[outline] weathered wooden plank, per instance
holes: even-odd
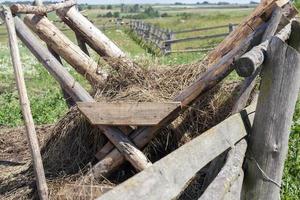
[[[67,7],[70,7],[76,4],[76,1],[74,0],[67,0],[69,1],[54,4],[46,5],[47,6],[39,5],[35,6],[22,4],[13,4],[10,8],[13,14],[34,14],[43,15],[50,12],[55,11],[55,10]]]
[[[244,184],[243,189],[245,199],[280,199],[280,188],[284,164],[288,149],[288,142],[292,120],[294,110],[298,95],[300,83],[300,54],[278,38],[274,37],[270,42],[267,53],[267,59],[262,70],[262,79],[256,114],[251,134],[249,140],[249,147],[247,153],[247,158]],[[300,46],[300,42],[296,45]]]
[[[221,25],[217,26],[207,27],[201,28],[191,29],[176,31],[172,32],[175,34],[178,34],[191,32],[195,32],[202,31],[211,30],[223,28],[227,28],[229,26],[227,25]],[[232,26],[236,26],[239,24],[232,24]]]
[[[244,171],[241,169],[240,173],[239,173],[238,177],[232,184],[229,190],[225,195],[223,199],[224,200],[238,200],[242,199],[242,188],[244,177]]]
[[[116,188],[101,196],[98,200],[118,200],[122,194],[122,200],[138,200],[142,199],[153,200],[161,199],[168,200],[174,199],[184,188],[191,178],[202,168],[213,159],[229,148],[234,146],[234,144],[242,138],[246,136],[246,130],[240,114],[236,114],[201,135],[170,154],[159,161],[153,164],[153,166],[145,170],[118,186]]]
[[[181,106],[181,104],[177,102],[171,103],[154,103],[148,102],[126,103],[107,103],[101,102],[89,103],[91,102],[83,103],[79,102],[78,105],[79,110],[87,117],[91,124],[96,125],[134,125],[138,126],[145,125],[156,125],[160,123],[170,112]]]
[[[242,170],[242,164],[243,164],[246,151],[247,147],[247,141],[243,140],[240,142],[233,148],[229,151],[227,159],[225,164],[217,176],[213,181],[208,187],[203,194],[199,199],[200,200],[222,200],[229,191],[231,186],[239,177],[240,173]],[[241,184],[242,186],[242,181]]]
[[[183,38],[179,39],[167,40],[163,42],[166,44],[170,44],[170,43],[172,44],[184,42],[188,41],[199,40],[204,40],[208,39],[217,38],[224,37],[228,35],[228,33],[221,33],[223,34],[218,34],[203,36],[199,36],[187,38]]]
[[[29,26],[40,38],[46,42],[48,46],[49,46],[72,66],[74,67],[77,72],[86,77],[89,82],[93,85],[97,85],[97,84],[105,82],[107,76],[106,72],[102,71],[101,70],[96,62],[87,55],[76,45],[68,38],[52,23],[45,16],[31,15],[27,15],[24,19],[25,24]]]
[[[13,67],[19,95],[19,99],[23,117],[26,129],[27,137],[31,154],[33,161],[33,166],[35,175],[37,182],[37,186],[38,192],[40,199],[44,200],[48,200],[48,189],[45,176],[38,140],[31,111],[29,98],[28,98],[22,66],[18,44],[17,36],[14,23],[13,17],[10,9],[3,5],[3,9],[0,14],[1,18],[5,21],[8,34],[9,44]]]

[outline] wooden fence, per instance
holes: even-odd
[[[182,49],[176,50],[172,48],[172,44],[188,42],[189,41],[213,39],[214,38],[223,38],[229,34],[234,28],[237,24],[232,24],[209,27],[203,28],[190,29],[178,31],[173,31],[169,29],[163,29],[159,27],[143,21],[130,21],[129,25],[131,30],[135,32],[138,36],[142,38],[147,42],[159,49],[161,53],[166,54],[174,53],[195,52],[199,52],[203,51],[206,52],[213,49],[214,45],[199,47],[201,48],[192,48]],[[185,38],[180,38],[176,39],[178,35],[185,33],[199,32],[204,31],[220,29],[228,28],[228,32],[217,34],[202,36],[204,35]]]
[[[288,0],[284,4],[275,6],[271,1],[260,4],[242,24],[213,51],[207,56],[208,70],[202,74],[188,87],[184,89],[169,103],[111,103],[107,102],[97,103],[93,98],[72,76],[64,67],[61,61],[61,57],[88,80],[92,86],[105,86],[108,76],[89,55],[86,43],[115,70],[125,76],[129,74],[138,75],[144,71],[135,63],[118,47],[78,11],[74,6],[59,4],[60,9],[56,10],[57,15],[75,32],[78,42],[77,46],[50,22],[46,15],[41,15],[41,6],[21,6],[16,14],[21,13],[24,8],[29,15],[24,16],[24,23],[17,15],[13,16],[9,8],[4,7],[1,16],[7,25],[12,58],[24,117],[33,158],[38,190],[41,199],[48,199],[48,193],[42,163],[27,96],[17,43],[17,35],[33,54],[60,84],[62,88],[77,104],[83,115],[107,137],[109,141],[99,152],[98,161],[84,177],[100,178],[107,175],[127,161],[140,173],[98,198],[104,200],[131,199],[160,199],[171,200],[180,194],[196,173],[211,161],[222,166],[221,171],[215,171],[215,165],[210,165],[211,179],[200,200],[241,199],[242,185],[245,199],[279,199],[280,189],[285,156],[287,155],[289,131],[300,85],[300,23],[291,19],[298,13]],[[152,164],[141,150],[153,139],[160,129],[167,126],[189,107],[202,95],[213,88],[236,69],[239,75],[246,77],[237,98],[230,117],[157,162]],[[144,25],[135,30],[150,40],[159,40],[172,32],[158,29],[152,29]],[[263,75],[258,100],[254,99],[250,107],[245,108],[261,71]],[[230,151],[224,165],[219,156],[226,151]],[[163,44],[172,44],[175,38],[163,39]],[[32,31],[49,46],[45,47]],[[205,37],[222,37],[218,35]],[[127,70],[120,70],[123,66]]]

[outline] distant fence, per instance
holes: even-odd
[[[172,49],[172,44],[181,43],[197,40],[204,40],[216,38],[221,38],[227,36],[234,28],[238,24],[233,24],[231,23],[227,25],[223,25],[211,27],[191,29],[184,30],[178,31],[174,31],[167,29],[163,29],[159,27],[149,23],[145,23],[144,21],[130,21],[129,25],[131,30],[135,32],[138,36],[142,37],[145,41],[153,45],[160,50],[162,54],[178,53],[189,52],[195,52],[208,51],[212,50],[213,46],[207,46],[199,48],[192,48],[177,50]],[[176,35],[178,34],[196,32],[225,28],[228,27],[228,32],[217,34],[201,36],[197,36],[185,38],[176,39]]]

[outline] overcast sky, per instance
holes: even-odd
[[[177,2],[188,3],[192,3],[201,2],[205,0],[76,0],[80,3],[84,3],[99,4],[122,4],[120,3],[129,4],[133,4],[137,3],[141,4],[152,3],[173,3]],[[249,0],[207,0],[212,3],[222,1],[234,3],[248,3],[251,1]],[[4,2],[6,0],[0,0],[0,2]],[[10,0],[13,1],[18,1],[16,0]]]

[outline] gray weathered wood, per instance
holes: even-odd
[[[101,196],[98,200],[118,200],[121,195],[123,200],[138,200],[142,199],[153,200],[161,199],[168,200],[174,199],[184,188],[192,177],[209,162],[214,158],[229,148],[234,146],[234,144],[242,138],[246,136],[246,130],[240,114],[236,114],[196,138],[157,162],[151,167],[136,175],[130,179],[118,186],[113,190]]]
[[[2,19],[5,21],[7,29],[9,41],[10,50],[14,72],[15,77],[20,100],[20,104],[21,108],[26,129],[27,137],[31,154],[33,161],[33,166],[36,179],[38,192],[40,199],[44,200],[48,199],[48,189],[45,176],[41,155],[37,135],[36,137],[36,132],[33,119],[31,112],[30,103],[28,98],[22,66],[18,44],[17,36],[14,23],[13,16],[8,7],[3,6],[3,10],[1,14]]]
[[[68,1],[60,3],[52,4],[44,6],[43,5],[37,5],[36,3],[36,6],[21,4],[14,4],[10,7],[13,14],[34,14],[43,15],[50,12],[55,11],[55,10],[67,7],[70,7],[76,4],[76,1],[74,0],[68,0]],[[39,2],[37,3],[39,4]]]
[[[242,188],[244,177],[244,173],[242,169],[241,170],[239,173],[238,177],[232,184],[229,190],[225,195],[223,199],[224,200],[240,200],[241,198]]]
[[[280,199],[280,188],[285,159],[287,154],[288,146],[288,141],[293,114],[299,90],[300,80],[300,54],[277,37],[273,37],[270,42],[267,53],[267,58],[262,73],[262,79],[259,99],[251,135],[249,139],[249,147],[247,153],[247,158],[244,184],[243,189],[243,194],[245,199]]]
[[[219,25],[221,26],[216,26],[201,28],[191,29],[185,30],[175,31],[172,33],[177,34],[183,33],[194,32],[202,31],[211,30],[223,28],[227,28],[229,26],[227,25]],[[233,26],[239,25],[237,24],[230,24]]]
[[[227,159],[225,164],[217,176],[213,181],[208,187],[203,194],[199,199],[200,200],[222,200],[226,194],[230,189],[231,185],[239,178],[240,173],[242,170],[242,164],[243,164],[246,151],[247,147],[247,141],[243,140],[240,142],[233,148],[229,151]]]
[[[170,112],[181,106],[180,102],[168,103],[154,103],[148,102],[126,103],[107,103],[103,102],[87,103],[80,103],[79,101],[78,106],[79,110],[87,117],[91,124],[96,125],[128,125],[139,126],[143,125],[145,126],[156,125],[160,123]]]
[[[70,65],[74,67],[76,71],[84,76],[93,86],[101,83],[105,82],[106,78],[107,78],[107,74],[99,68],[98,64],[87,55],[76,45],[69,39],[52,23],[44,16],[32,15],[28,15],[24,18],[24,22],[43,40],[58,54],[64,58]]]

